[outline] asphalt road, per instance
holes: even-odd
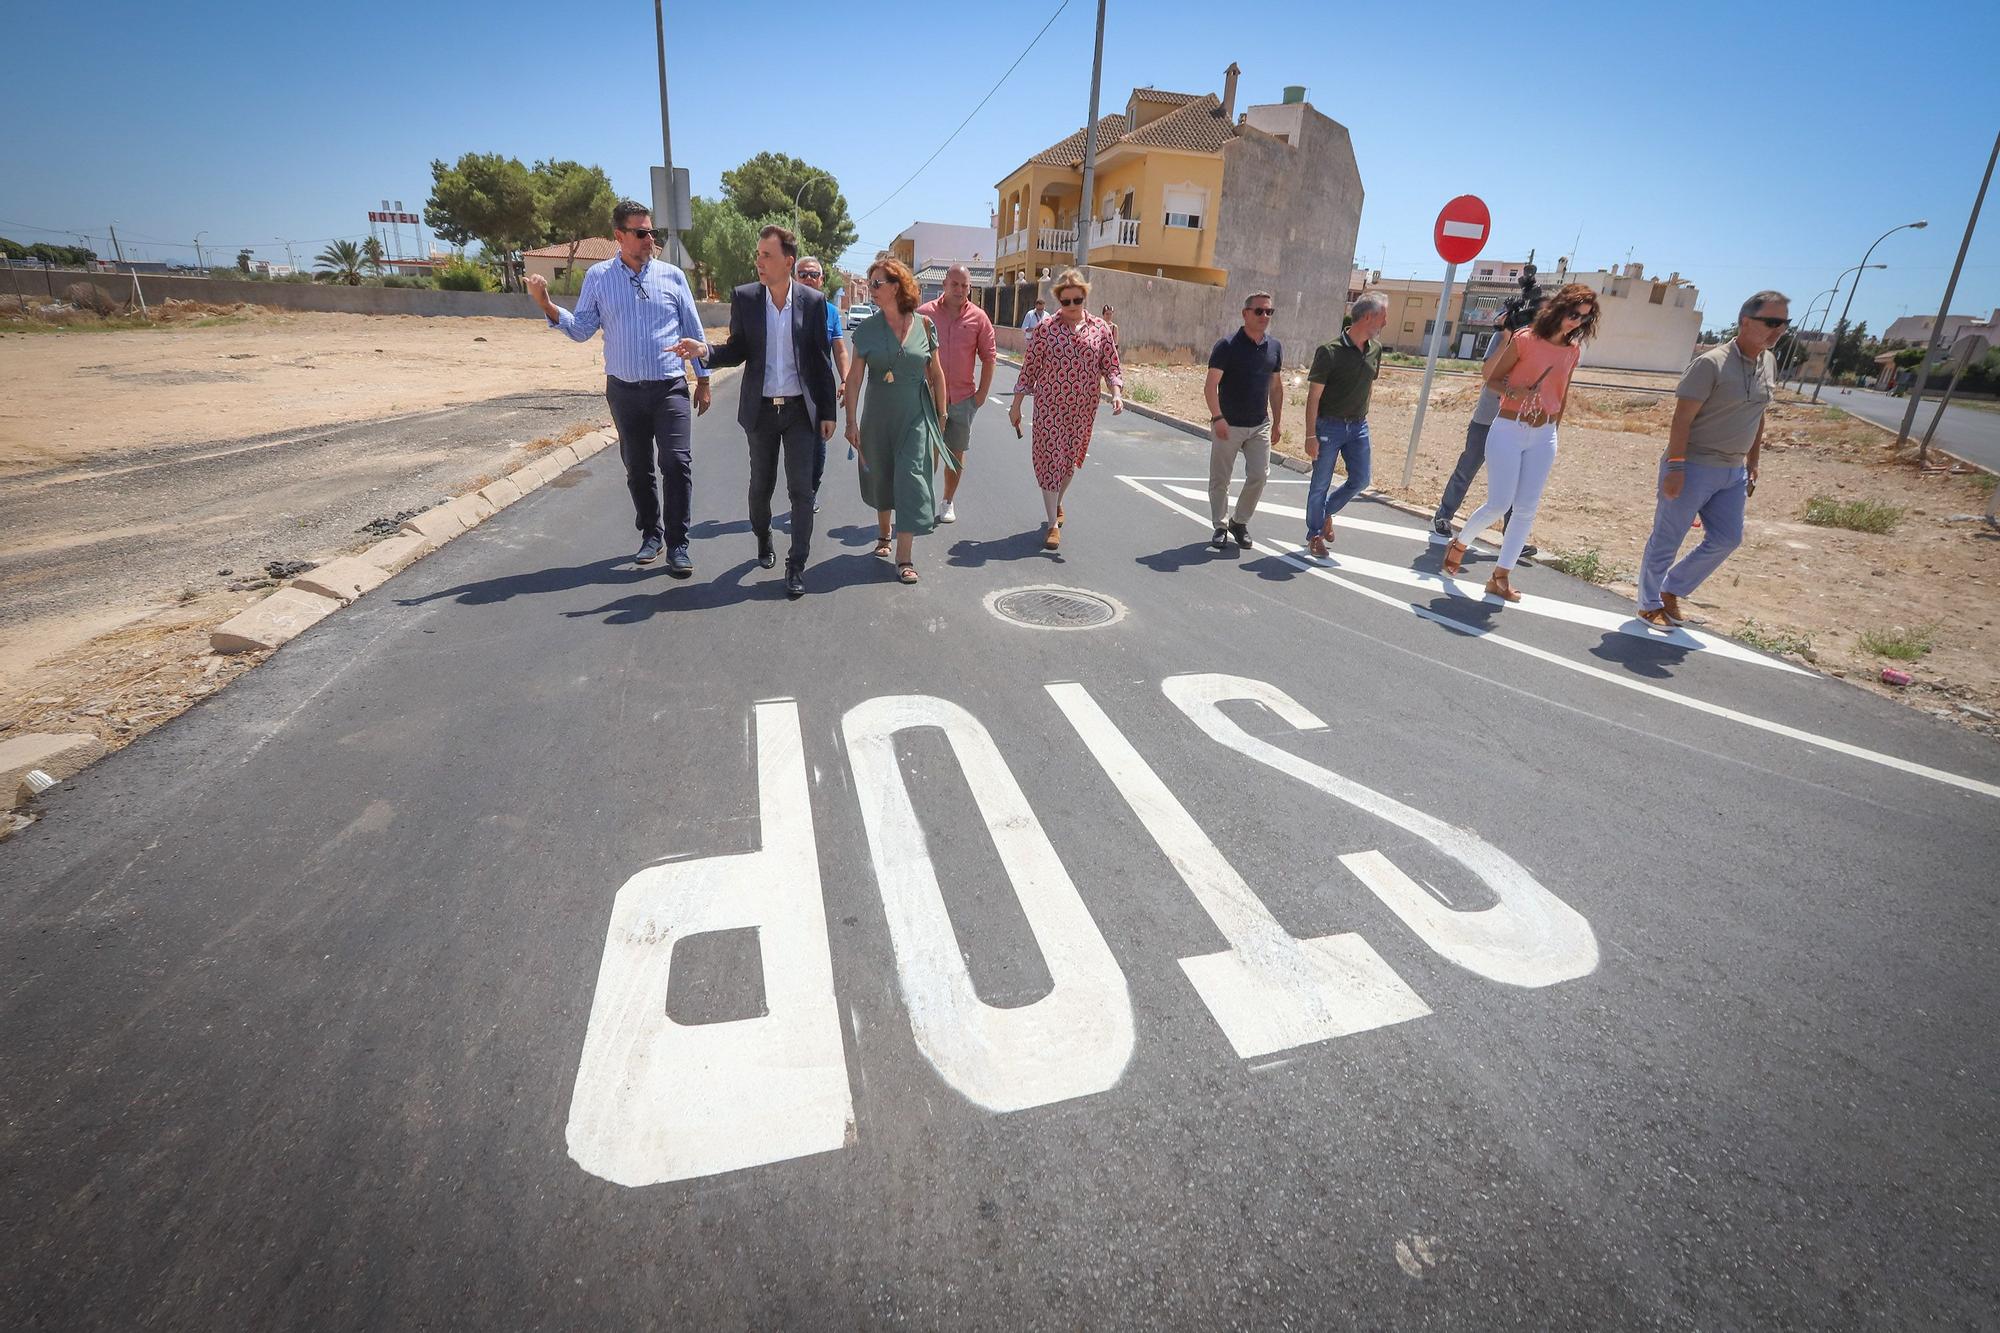
[[[1529,601],[1502,610],[1441,586],[1417,521],[1372,503],[1351,509],[1337,569],[1205,548],[1202,443],[1133,417],[1101,418],[1059,559],[1041,554],[1030,465],[995,404],[980,419],[958,523],[919,543],[920,586],[895,585],[842,460],[831,465],[807,599],[788,603],[744,530],[742,440],[726,409],[698,424],[695,578],[632,567],[628,501],[612,454],[527,499],[312,630],[225,692],[88,772],[1,851],[0,1328],[218,1328],[1979,1327],[2000,1307],[2000,1020],[1991,947],[2000,918],[2000,749],[1921,714],[1723,646],[1647,639],[1610,595],[1538,568],[1520,574]],[[1113,624],[1059,631],[1002,621],[990,596],[1054,583],[1115,602]],[[1293,539],[1302,522],[1267,512],[1256,536]],[[1282,472],[1266,504],[1297,507],[1303,488]]]
[[[1932,438],[1932,445],[1989,471],[2000,472],[2000,411],[1949,405]],[[1822,401],[1892,429],[1899,429],[1908,407],[1908,397],[1897,398],[1877,391],[1857,389],[1843,391],[1831,388],[1822,391]],[[1920,404],[1912,432],[1913,439],[1921,440],[1935,414],[1940,394],[1928,394]]]

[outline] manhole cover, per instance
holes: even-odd
[[[1038,628],[1065,629],[1086,629],[1112,624],[1123,616],[1124,608],[1116,602],[1098,594],[1062,587],[1043,586],[1007,590],[992,594],[986,599],[989,609],[1002,618]]]

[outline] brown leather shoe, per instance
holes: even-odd
[[[1463,561],[1469,550],[1468,545],[1454,539],[1448,543],[1443,560],[1443,570],[1450,575],[1458,575],[1461,571]]]
[[[1061,536],[1061,523],[1048,526],[1043,545],[1043,549],[1049,551],[1055,551],[1059,549]]]
[[[1661,609],[1666,618],[1675,627],[1687,624],[1687,618],[1680,605],[1677,595],[1663,591]]]
[[[1309,539],[1309,552],[1314,558],[1327,559],[1330,555],[1327,543],[1323,536],[1316,535]]]
[[[1519,602],[1523,596],[1512,589],[1509,582],[1509,570],[1496,568],[1490,576],[1485,586],[1485,593],[1500,596],[1510,603]]]

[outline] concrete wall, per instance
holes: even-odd
[[[140,290],[146,301],[185,300],[224,305],[244,302],[281,310],[383,315],[512,317],[542,319],[540,310],[526,295],[341,285],[226,280],[139,275]],[[122,304],[130,298],[133,278],[124,274],[9,269],[0,272],[0,292],[44,300],[59,299],[76,282],[90,282]],[[700,302],[697,308],[706,327],[727,325],[728,304]]]
[[[1276,309],[1273,332],[1285,346],[1288,362],[1300,361],[1319,343],[1337,334],[1343,316],[1364,194],[1349,134],[1340,124],[1302,103],[1279,107],[1252,107],[1239,133],[1223,150],[1224,169],[1215,253],[1215,264],[1227,270],[1226,299],[1217,303],[1233,328],[1245,296],[1258,289],[1272,292]],[[1285,134],[1284,142],[1260,124]]]

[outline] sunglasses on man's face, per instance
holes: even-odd
[[[643,239],[651,239],[659,234],[659,230],[654,228],[624,228],[627,233]]]
[[[1075,307],[1084,305],[1087,301],[1087,297],[1079,297],[1075,298],[1059,298],[1059,303],[1065,307]]]
[[[1781,330],[1789,326],[1791,322],[1788,318],[1756,316],[1751,316],[1753,320],[1773,330]]]
[[[801,270],[798,275],[802,280],[813,281],[817,281],[821,280],[823,275],[817,270]]]
[[[1274,314],[1274,308],[1266,307],[1255,307],[1246,309],[1246,313],[1255,316],[1269,318]]]

